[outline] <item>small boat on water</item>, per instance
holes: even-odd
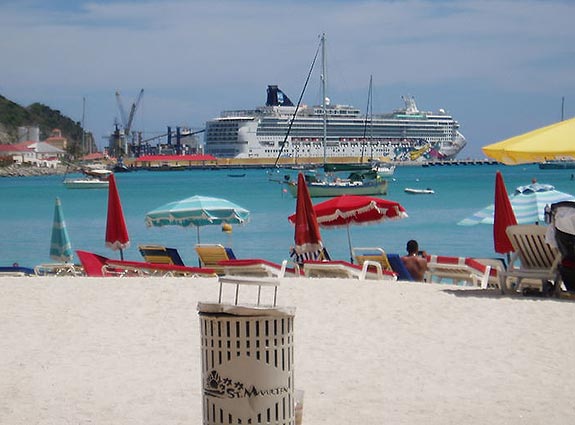
[[[247,175],[244,173],[240,174],[229,174],[227,175],[228,177],[237,178],[245,177]]]
[[[326,178],[318,178],[314,175],[306,174],[305,178],[310,197],[333,197],[345,194],[360,195],[387,195],[388,181],[377,177],[373,178],[361,179],[357,173],[352,173],[349,178],[345,179],[339,178],[330,179]],[[289,192],[291,193],[293,197],[297,197],[297,182],[290,179],[285,181]]]
[[[73,189],[86,189],[109,188],[109,183],[108,179],[112,172],[112,171],[104,169],[83,169],[82,171],[85,175],[84,177],[72,178],[66,178],[63,182],[66,188]]]
[[[391,176],[394,174],[396,166],[387,164],[380,163],[375,165],[374,164],[374,169],[377,173],[378,176],[382,177],[386,177]]]
[[[435,192],[433,189],[429,188],[425,189],[406,188],[405,187],[404,192],[411,194],[435,194]]]
[[[85,177],[87,178],[78,178],[76,179],[72,178],[64,180],[64,184],[67,188],[72,189],[88,189],[109,188],[109,182],[93,178]]]

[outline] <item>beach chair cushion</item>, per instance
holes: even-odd
[[[414,280],[410,273],[405,266],[404,262],[399,254],[387,254],[387,257],[393,271],[398,274],[398,279],[408,281],[415,281]]]
[[[35,270],[27,267],[15,266],[0,266],[0,274],[8,276],[26,276],[35,275]]]
[[[158,264],[143,262],[108,259],[107,260],[103,270],[109,270],[111,274],[119,274],[125,276],[141,275],[162,276],[195,276],[216,277],[215,269],[205,268],[184,266],[169,264]],[[119,271],[123,271],[123,273],[119,273]]]
[[[217,266],[219,261],[234,259],[236,258],[231,248],[227,248],[220,244],[198,244],[194,247],[197,253],[200,260],[201,265],[209,267]]]
[[[138,248],[142,256],[146,262],[157,264],[170,264],[184,266],[184,263],[176,248],[171,248],[160,245],[139,245]]]
[[[103,269],[108,259],[106,257],[93,253],[81,250],[77,250],[76,253],[84,269],[85,274],[90,277],[100,277],[105,276]]]
[[[143,262],[119,260],[112,259],[90,252],[78,250],[76,252],[84,268],[86,275],[94,277],[119,276],[216,276],[215,270],[208,268],[191,267],[167,264],[158,264]]]

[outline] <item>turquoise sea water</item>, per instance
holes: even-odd
[[[280,261],[288,256],[289,247],[293,244],[293,227],[286,218],[295,211],[295,199],[283,191],[283,185],[270,181],[266,170],[204,170],[160,172],[142,171],[115,175],[131,239],[131,246],[125,250],[125,259],[141,260],[137,244],[157,243],[177,248],[188,265],[198,264],[193,248],[196,241],[196,228],[165,227],[161,228],[147,228],[143,221],[147,212],[165,203],[195,195],[214,196],[228,199],[251,211],[251,221],[243,226],[235,225],[231,234],[222,233],[220,226],[207,226],[200,229],[201,242],[231,244],[238,257]],[[557,190],[575,194],[575,181],[571,180],[571,170],[541,170],[536,166],[470,165],[431,167],[398,167],[389,186],[387,198],[400,202],[407,210],[409,218],[375,225],[357,226],[350,228],[353,246],[380,246],[390,253],[404,253],[406,241],[414,237],[429,254],[460,256],[494,257],[491,225],[457,226],[457,222],[493,202],[493,192],[496,170],[501,170],[510,193],[518,186],[530,183],[533,177],[541,183],[553,184]],[[62,183],[62,176],[0,178],[0,265],[10,265],[15,262],[27,267],[50,262],[49,250],[55,198],[60,196],[73,249],[87,250],[118,259],[120,254],[105,247],[104,237],[106,224],[107,189],[66,189]],[[321,230],[325,244],[334,259],[349,259],[346,228]],[[436,195],[408,195],[402,190],[406,187],[435,189]],[[245,173],[246,177],[234,178],[227,174]],[[314,204],[325,199],[315,197]]]

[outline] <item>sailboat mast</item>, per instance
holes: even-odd
[[[370,160],[373,160],[373,92],[372,75],[370,75],[369,90],[369,111],[370,133]]]
[[[326,152],[327,144],[327,104],[327,92],[326,94],[327,76],[326,55],[325,42],[326,40],[325,33],[322,33],[321,39],[322,59],[322,71],[321,80],[322,102],[323,124],[323,161],[324,165],[326,162],[327,150]]]
[[[86,153],[86,149],[85,130],[85,108],[86,100],[84,96],[83,98],[82,117],[81,125],[82,129],[82,153],[84,154]],[[87,152],[90,153],[92,152]]]
[[[372,144],[373,135],[372,120],[372,111],[371,107],[372,101],[372,74],[370,76],[367,101],[364,125],[363,137],[361,153],[360,162],[363,163],[363,160],[367,135],[367,131],[368,121],[369,119],[370,133],[369,137],[370,143],[370,159],[374,158],[373,157]]]

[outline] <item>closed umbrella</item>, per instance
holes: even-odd
[[[342,195],[315,205],[314,210],[316,214],[318,223],[320,227],[347,227],[348,242],[350,253],[350,259],[353,263],[351,237],[349,228],[351,224],[361,225],[366,224],[374,224],[386,221],[407,218],[408,216],[404,208],[397,202],[369,196],[351,195]],[[295,218],[295,214],[288,218],[293,222]]]
[[[527,224],[545,221],[545,209],[552,204],[558,202],[571,200],[575,200],[573,195],[555,190],[553,185],[535,183],[533,184],[517,187],[513,195],[510,196],[510,201],[518,224]],[[491,204],[457,223],[459,225],[494,224],[494,213],[495,205]]]
[[[63,211],[60,199],[57,196],[55,203],[54,216],[51,236],[50,253],[50,258],[62,262],[71,262],[73,255],[71,244],[68,233],[63,213]]]
[[[501,172],[497,171],[496,175],[495,188],[494,219],[493,229],[494,247],[495,252],[503,254],[507,254],[513,251],[513,246],[506,232],[507,226],[516,225],[517,221],[505,186]]]
[[[575,118],[572,118],[547,126],[492,144],[483,147],[482,150],[488,156],[500,162],[510,165],[525,163],[540,162],[556,159],[575,158]]]
[[[316,259],[320,257],[323,250],[323,245],[318,224],[317,219],[303,174],[299,172],[298,178],[296,208],[296,212],[293,220],[295,227],[294,239],[295,243],[294,249],[296,259],[300,260],[309,259]]]
[[[113,250],[119,250],[122,261],[123,259],[123,250],[129,246],[130,242],[119,194],[116,183],[115,176],[112,174],[108,179],[109,183],[108,204],[105,241],[107,247]]]

